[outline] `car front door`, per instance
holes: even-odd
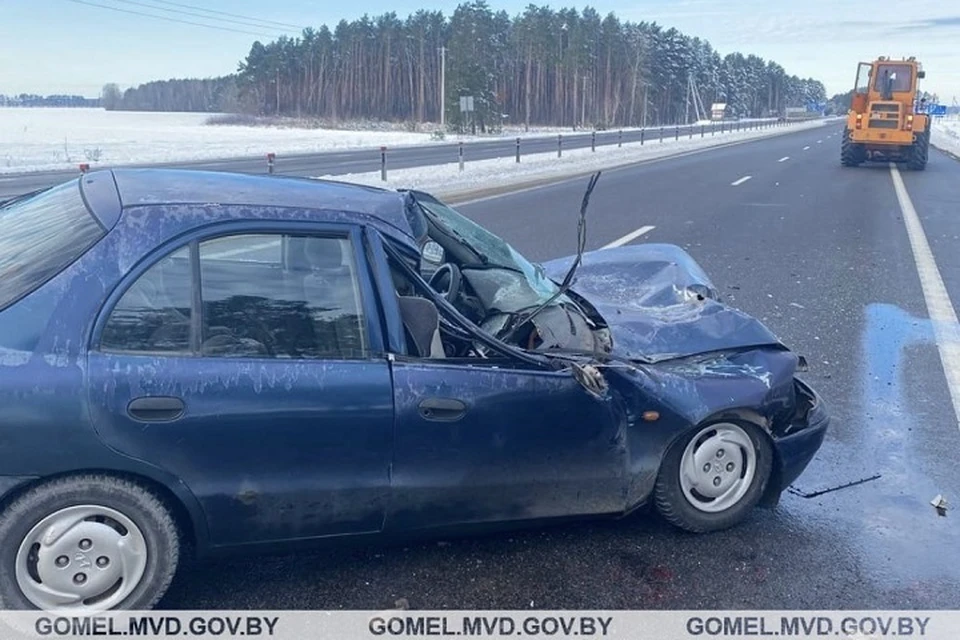
[[[386,529],[414,529],[452,525],[517,521],[552,517],[619,512],[626,506],[627,458],[624,412],[616,399],[598,400],[586,392],[568,371],[545,371],[506,359],[396,359],[393,365],[397,427],[392,481],[393,489]]]
[[[389,366],[383,352],[373,297],[359,232],[348,227],[300,226],[293,228],[222,230],[149,259],[118,288],[99,320],[88,362],[90,405],[99,434],[112,448],[174,474],[198,499],[205,513],[211,544],[224,545],[381,531],[388,494],[394,418]]]

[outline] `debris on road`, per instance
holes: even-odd
[[[807,499],[817,497],[832,492],[860,485],[869,482],[880,479],[883,475],[877,474],[872,476],[820,490],[808,493],[792,486],[788,487],[788,492],[794,495]]]
[[[948,508],[948,503],[946,499],[939,493],[931,502],[931,504],[936,510],[939,516],[944,517],[946,516],[946,512]]]

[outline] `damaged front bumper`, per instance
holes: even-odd
[[[778,493],[783,491],[801,475],[818,451],[823,441],[829,426],[830,419],[822,399],[810,386],[798,379],[794,379],[799,407],[792,421],[785,430],[784,434],[774,439],[779,465],[779,482]]]

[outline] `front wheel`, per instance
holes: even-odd
[[[72,610],[83,613],[116,609],[150,609],[167,589],[177,568],[179,555],[179,535],[169,510],[152,492],[131,481],[108,476],[89,475],[58,479],[35,487],[13,501],[0,516],[0,607],[8,609]]]
[[[930,137],[930,131],[927,130],[917,134],[917,139],[910,148],[908,163],[908,167],[912,170],[921,171],[925,169],[928,161]]]
[[[852,133],[849,129],[845,129],[841,143],[841,165],[849,167],[855,167],[863,163],[866,158],[866,153],[863,145],[852,142]]]
[[[698,533],[722,530],[739,524],[759,502],[770,478],[773,466],[773,449],[768,435],[751,423],[718,422],[699,427],[669,450],[661,466],[655,488],[655,502],[659,512],[670,523],[682,529]]]

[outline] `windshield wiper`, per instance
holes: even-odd
[[[534,318],[559,298],[566,293],[572,284],[575,273],[581,262],[586,243],[586,213],[588,208],[590,197],[599,179],[602,172],[599,171],[592,175],[582,200],[578,222],[578,236],[577,253],[574,261],[557,291],[549,298],[517,321],[509,332],[504,336],[503,341],[507,343],[521,327]]]

